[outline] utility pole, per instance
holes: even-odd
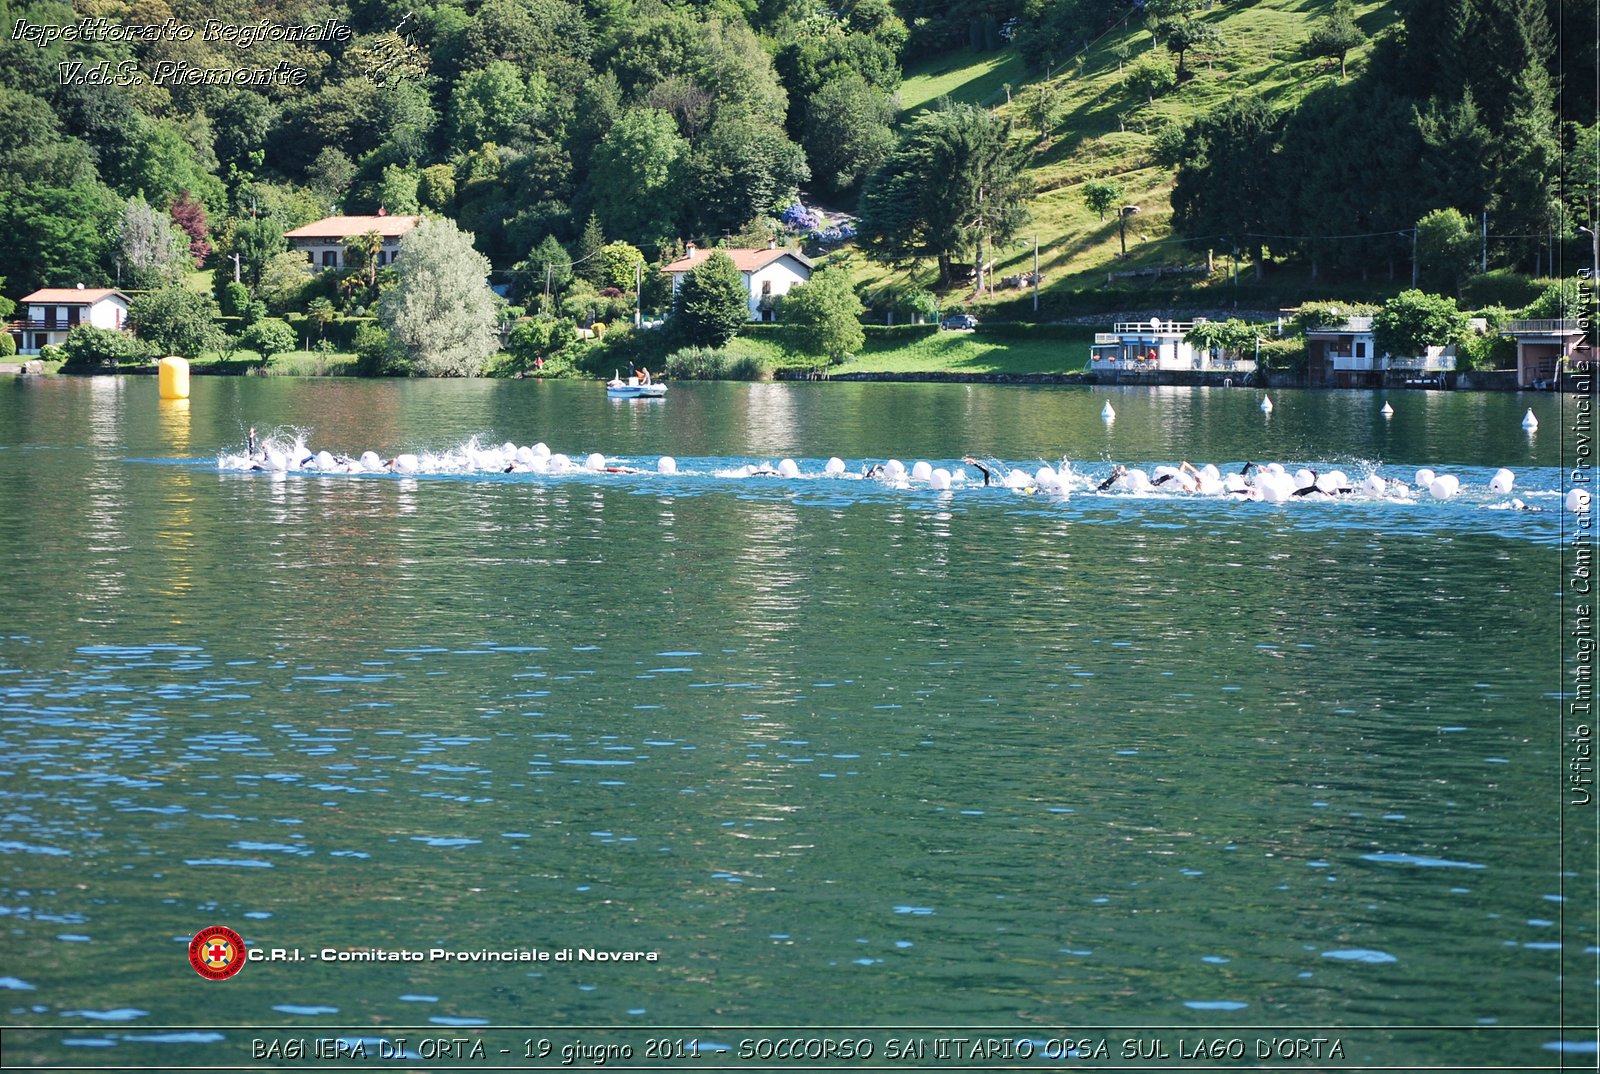
[[[233,276],[233,282],[237,283],[241,283],[241,254],[234,253],[229,256],[233,262],[234,267]]]
[[[1039,307],[1039,263],[1038,238],[1034,235],[1033,242],[1033,310],[1037,314]]]
[[[642,323],[642,262],[636,262],[636,307],[634,328],[638,329]]]
[[[1485,209],[1482,213],[1481,250],[1481,258],[1480,273],[1487,273],[1487,213]]]
[[[1411,282],[1412,289],[1416,289],[1418,285],[1418,278],[1419,269],[1417,255],[1418,233],[1419,229],[1414,226],[1411,230],[1412,247],[1411,254],[1412,267]]]

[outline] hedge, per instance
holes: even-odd
[[[295,329],[300,347],[305,348],[308,339],[313,347],[319,339],[326,338],[338,351],[351,352],[355,351],[356,333],[362,326],[375,323],[375,319],[371,317],[335,317],[329,320],[320,334],[316,322],[304,314],[288,314],[283,318]]]

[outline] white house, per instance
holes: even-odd
[[[400,239],[417,225],[420,218],[414,215],[389,215],[381,213],[368,216],[332,216],[286,232],[285,236],[297,252],[303,252],[312,271],[318,271],[345,268],[345,246],[374,231],[383,238],[383,244],[377,255],[378,267],[392,263],[397,255]]]
[[[129,306],[129,297],[115,288],[85,288],[82,283],[75,288],[47,288],[38,290],[20,299],[21,316],[9,328],[18,337],[18,354],[37,355],[45,345],[62,343],[70,330],[81,324],[118,331],[124,328]]]
[[[663,267],[662,271],[671,275],[674,298],[686,275],[706,262],[713,252],[720,252],[730,257],[741,274],[748,294],[749,316],[751,320],[770,321],[775,319],[774,300],[788,293],[791,288],[810,279],[815,264],[801,253],[771,245],[767,248],[722,248],[715,251],[698,249],[692,244],[688,244],[685,256]]]
[[[1254,360],[1214,358],[1206,348],[1195,346],[1184,338],[1200,321],[1182,321],[1153,318],[1147,321],[1115,322],[1111,332],[1096,332],[1091,350],[1090,371],[1149,373],[1176,371],[1216,370],[1247,372],[1256,369]]]

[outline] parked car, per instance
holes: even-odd
[[[975,317],[967,314],[957,314],[946,318],[942,323],[942,328],[950,330],[963,330],[976,328],[978,323]]]

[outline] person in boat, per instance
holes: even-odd
[[[991,486],[991,469],[969,456],[962,459],[963,462],[973,466],[982,474],[984,487]]]
[[[640,367],[639,372],[639,381],[641,385],[648,385],[652,383],[650,372],[647,367]]]
[[[1114,466],[1109,476],[1105,479],[1097,486],[1096,491],[1101,492],[1106,491],[1116,482],[1121,478],[1126,475],[1128,471],[1126,465],[1118,464]]]

